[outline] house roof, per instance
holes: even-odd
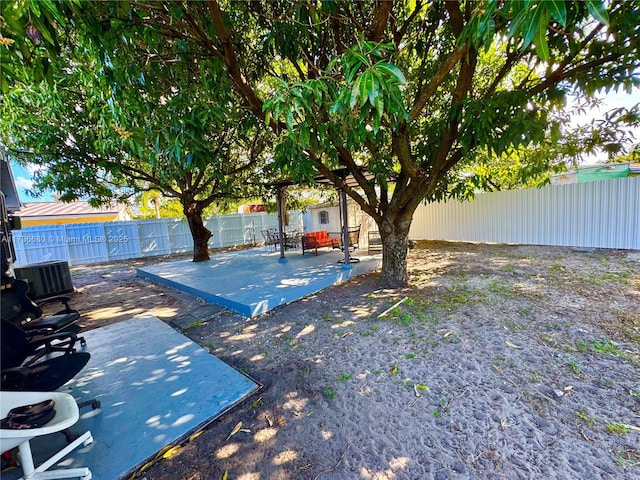
[[[623,163],[595,164],[579,165],[578,167],[559,174],[551,176],[551,184],[581,183],[591,181],[618,178],[622,178],[635,175],[640,174],[640,163],[625,162]]]
[[[64,217],[90,215],[109,214],[119,214],[126,207],[120,203],[112,206],[104,206],[97,208],[91,206],[88,202],[82,201],[68,203],[60,202],[34,202],[24,203],[22,208],[16,214],[22,217],[36,217],[49,216]]]

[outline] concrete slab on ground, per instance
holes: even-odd
[[[175,444],[212,421],[257,390],[260,386],[157,318],[149,316],[128,320],[83,333],[91,359],[83,371],[60,391],[68,391],[80,402],[96,398],[102,404],[98,410],[82,409],[80,419],[71,429],[79,434],[89,430],[95,440],[92,444],[72,452],[60,462],[60,466],[71,468],[86,466],[91,469],[94,479],[115,480],[123,478],[131,471],[143,465],[167,445]],[[53,434],[31,441],[37,465],[65,446],[65,437],[60,434]],[[2,475],[3,479],[18,478],[22,472],[18,469]]]
[[[286,262],[281,262],[280,252],[268,252],[261,248],[245,250],[215,254],[208,262],[177,261],[148,266],[137,269],[137,275],[196,296],[207,302],[220,305],[249,317],[257,316],[277,307],[315,293],[329,286],[341,283],[355,276],[372,271],[378,268],[381,262],[381,255],[371,256],[357,250],[353,255],[361,261],[346,266],[338,262],[344,257],[341,250],[320,249],[317,257],[311,253],[303,255],[300,250],[287,251]]]

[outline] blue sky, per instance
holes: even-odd
[[[11,169],[21,202],[42,202],[53,201],[55,200],[51,192],[43,192],[41,197],[35,198],[30,196],[25,192],[32,187],[32,173],[23,167],[23,166],[11,161]]]
[[[55,201],[52,192],[42,192],[41,196],[37,198],[29,196],[26,192],[32,185],[32,173],[22,166],[12,162],[11,167],[21,202],[36,202]],[[631,95],[621,92],[616,93],[612,92],[605,97],[605,104],[600,110],[591,112],[591,114],[581,118],[582,123],[586,123],[607,111],[615,108],[624,107],[631,107],[640,101],[640,92],[636,91]],[[597,163],[597,158],[586,163]],[[635,138],[640,139],[640,130]]]

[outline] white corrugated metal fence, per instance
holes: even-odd
[[[521,244],[628,249],[640,249],[640,177],[632,177],[593,182],[543,187],[539,189],[529,189],[480,194],[470,202],[451,201],[422,205],[415,212],[409,238],[435,240],[491,242]]]
[[[530,189],[481,194],[471,201],[462,202],[452,201],[421,205],[415,212],[409,238],[419,239],[605,248],[640,249],[640,176],[593,182],[551,186],[540,189]],[[187,223],[183,220],[161,219],[152,220],[29,227],[13,232],[17,258],[16,266],[58,260],[68,261],[70,265],[89,264],[114,260],[192,251],[193,244]],[[263,241],[261,229],[277,226],[277,215],[261,213],[216,216],[206,219],[205,224],[214,234],[210,242],[210,248],[257,244]],[[303,228],[303,215],[299,212],[291,212],[291,228]]]

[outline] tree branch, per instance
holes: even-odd
[[[580,73],[589,71],[594,68],[616,60],[620,58],[620,54],[615,53],[605,56],[578,66],[574,68],[563,72],[557,70],[537,85],[529,89],[528,91],[532,96],[540,93],[563,80],[569,79]]]
[[[422,0],[417,0],[414,9],[403,23],[400,29],[396,30],[393,35],[395,45],[399,45],[406,34],[409,26],[413,21],[421,10],[423,6]]]
[[[225,24],[220,6],[216,0],[207,0],[210,16],[215,28],[217,36],[222,45],[222,52],[223,60],[228,69],[228,74],[237,91],[246,101],[256,116],[263,120],[265,119],[265,115],[262,109],[263,103],[258,97],[252,88],[247,82],[240,68],[231,35]],[[273,122],[272,128],[277,129],[277,124]]]
[[[431,97],[436,91],[439,86],[458,63],[467,53],[469,49],[468,45],[463,45],[451,53],[425,87],[417,92],[414,104],[409,116],[410,118],[410,122],[416,119],[422,112],[425,106]]]
[[[380,42],[383,40],[385,31],[393,5],[392,0],[378,0],[378,6],[373,15],[373,19],[370,30],[367,35],[367,40],[375,42]]]

